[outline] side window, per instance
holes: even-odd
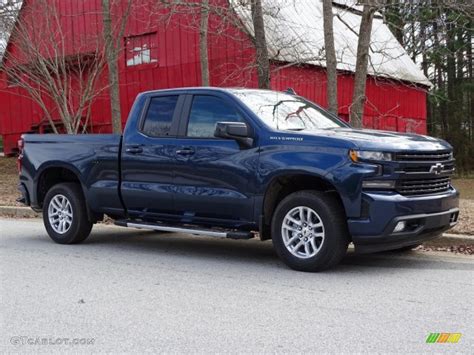
[[[159,137],[168,136],[170,132],[173,116],[179,96],[163,96],[151,98],[143,125],[142,132],[149,136]]]
[[[243,120],[233,107],[221,99],[217,97],[201,95],[194,96],[188,122],[187,132],[187,136],[190,137],[213,138],[215,129],[216,123],[224,121],[229,122],[243,122]]]

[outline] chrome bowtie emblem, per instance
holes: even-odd
[[[430,167],[430,173],[435,173],[433,174],[437,175],[441,174],[444,170],[444,165],[440,163],[438,163]]]

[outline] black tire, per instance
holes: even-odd
[[[59,183],[61,184],[54,185],[46,194],[43,205],[43,221],[47,231],[52,240],[60,244],[75,244],[80,243],[88,237],[91,231],[93,224],[88,220],[86,203],[80,185],[75,183]],[[63,233],[57,233],[49,219],[49,214],[48,212],[51,201],[54,197],[63,195],[69,202],[72,210],[72,220],[67,230]]]
[[[334,194],[309,190],[304,190],[289,195],[280,202],[275,211],[272,220],[272,235],[273,245],[276,252],[286,265],[293,269],[301,271],[321,271],[332,267],[338,264],[346,254],[350,238],[349,236],[345,214],[340,202]],[[308,258],[303,258],[293,255],[287,248],[284,243],[282,232],[282,224],[286,215],[295,208],[301,206],[308,207],[318,214],[324,227],[324,241],[319,245],[319,250],[315,255]]]

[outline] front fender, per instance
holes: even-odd
[[[347,150],[339,147],[316,147],[312,146],[300,147],[295,153],[294,144],[263,148],[260,153],[257,183],[256,216],[262,214],[265,195],[267,190],[274,180],[284,176],[295,175],[305,175],[320,179],[335,189],[342,201],[348,218],[359,217],[361,208],[361,191],[363,178],[377,174],[377,167],[369,164],[354,164],[348,157]]]

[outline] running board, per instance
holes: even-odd
[[[221,238],[238,239],[250,239],[254,237],[253,233],[249,232],[237,231],[219,231],[208,229],[202,229],[182,227],[170,226],[162,224],[158,224],[126,220],[117,220],[113,223],[118,226],[152,230],[169,232],[182,233],[192,234],[197,235],[202,235]]]

